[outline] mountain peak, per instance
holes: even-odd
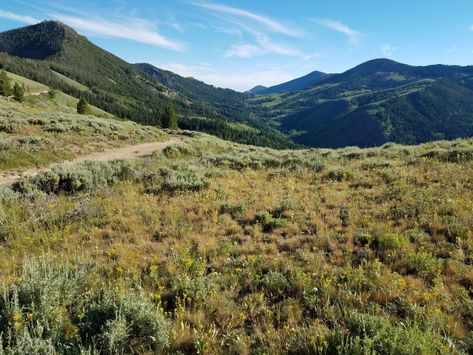
[[[62,50],[64,40],[67,35],[73,34],[77,35],[75,31],[61,22],[55,21],[44,21],[37,24],[7,31],[0,34],[0,52],[5,52],[14,56],[32,59],[43,60],[54,56]]]
[[[274,86],[267,88],[259,93],[266,94],[270,94],[296,91],[303,90],[329,77],[331,75],[318,71],[314,71],[302,77]]]
[[[269,88],[267,87],[262,85],[258,85],[245,92],[245,94],[254,95],[261,93],[267,89]]]
[[[402,72],[407,70],[411,68],[411,66],[397,62],[393,60],[385,58],[380,58],[376,59],[370,60],[359,65],[347,71],[346,73],[361,75],[366,75],[373,74],[377,72]]]

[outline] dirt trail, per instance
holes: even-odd
[[[179,143],[189,138],[181,135],[173,135],[168,141],[147,143],[116,148],[100,152],[96,152],[83,156],[78,157],[72,160],[60,162],[44,168],[33,168],[24,170],[19,173],[10,171],[0,171],[0,187],[10,186],[17,180],[22,177],[32,177],[36,175],[40,172],[47,171],[58,165],[62,165],[71,166],[77,163],[85,161],[94,161],[101,162],[117,160],[131,160],[140,157],[146,156],[163,149],[174,144]]]
[[[25,96],[39,96],[41,95],[49,92],[49,90],[42,90],[44,91],[36,92],[30,92],[25,94]]]

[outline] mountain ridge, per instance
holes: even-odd
[[[443,65],[413,66],[382,58],[365,62],[342,73],[335,74],[307,88],[296,92],[280,94],[275,97],[261,95],[254,99],[258,103],[272,108],[266,118],[280,123],[279,128],[289,134],[296,143],[317,147],[334,148],[352,145],[369,147],[391,142],[406,144],[417,144],[439,139],[467,138],[473,136],[473,66],[453,66]]]
[[[324,73],[319,71],[314,71],[310,73],[298,78],[276,85],[267,88],[263,90],[259,90],[256,94],[272,94],[303,90],[331,76],[331,74]]]
[[[96,106],[121,118],[128,118],[140,123],[155,125],[160,125],[166,107],[170,105],[174,106],[179,116],[181,128],[199,130],[242,143],[269,146],[276,148],[296,147],[295,144],[269,124],[259,119],[246,104],[244,95],[233,90],[216,88],[193,79],[184,78],[170,72],[166,72],[168,86],[139,67],[129,63],[96,45],[65,24],[57,21],[44,21],[40,23],[0,33],[0,64],[8,70],[65,92],[75,97],[83,97]]]

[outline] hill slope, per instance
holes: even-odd
[[[0,34],[0,64],[10,71],[58,89],[76,97],[85,97],[93,104],[119,117],[128,118],[141,123],[159,125],[165,107],[171,103],[179,113],[182,127],[210,132],[224,138],[259,145],[268,145],[274,147],[291,147],[296,146],[279,132],[263,121],[259,121],[245,103],[243,94],[230,90],[219,89],[192,79],[183,78],[173,73],[159,70],[148,65],[133,65],[96,46],[84,37],[79,35],[71,28],[59,22],[47,21],[39,24],[9,31]],[[232,125],[232,121],[244,126]],[[250,130],[248,125],[257,129]]]
[[[314,147],[340,147],[350,145],[366,147],[378,145],[390,141],[406,144],[415,144],[438,139],[450,139],[473,136],[473,67],[435,65],[423,67],[410,66],[385,59],[379,59],[364,63],[341,74],[335,74],[308,88],[297,92],[257,97],[252,101],[271,108],[267,117],[281,123],[280,127],[283,131],[290,132],[296,142]]]
[[[0,343],[6,354],[38,354],[97,353],[194,354],[471,354],[473,350],[473,221],[471,217],[473,153],[473,140],[431,143],[413,147],[390,144],[379,148],[363,149],[279,151],[239,145],[198,133],[191,138],[160,153],[131,163],[83,163],[74,168],[60,167],[0,190],[0,328]]]

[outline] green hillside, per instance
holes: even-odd
[[[451,139],[473,136],[473,67],[445,66],[439,65],[423,67],[414,67],[388,60],[381,59],[364,63],[344,73],[333,75],[306,90],[275,95],[259,96],[251,99],[252,103],[267,108],[263,113],[267,119],[280,124],[280,129],[290,134],[295,142],[309,146],[322,147],[340,147],[354,145],[364,147],[376,146],[388,142],[407,144],[415,144],[440,139]]]
[[[53,91],[48,87],[20,76],[8,73],[13,82],[24,84],[26,88],[26,94],[23,104],[0,96],[0,175],[10,175],[28,168],[42,168],[54,163],[72,159],[92,152],[121,147],[128,145],[166,140],[168,135],[157,127],[144,126],[133,122],[119,119],[93,106],[89,106],[89,115],[79,115],[76,111],[77,99],[59,91]]]
[[[203,130],[221,137],[242,142],[279,148],[296,146],[292,142],[270,125],[256,117],[245,103],[243,95],[233,91],[215,88],[197,81],[183,78],[169,72],[165,73],[167,80],[142,70],[148,67],[132,65],[96,46],[64,24],[51,21],[46,21],[39,24],[9,31],[0,34],[0,64],[7,70],[60,90],[77,98],[83,97],[96,106],[121,118],[127,118],[144,124],[159,125],[166,106],[173,105],[179,113],[182,128]],[[258,131],[238,130],[230,122],[244,123],[257,128]],[[206,124],[202,124],[202,117],[206,119]]]

